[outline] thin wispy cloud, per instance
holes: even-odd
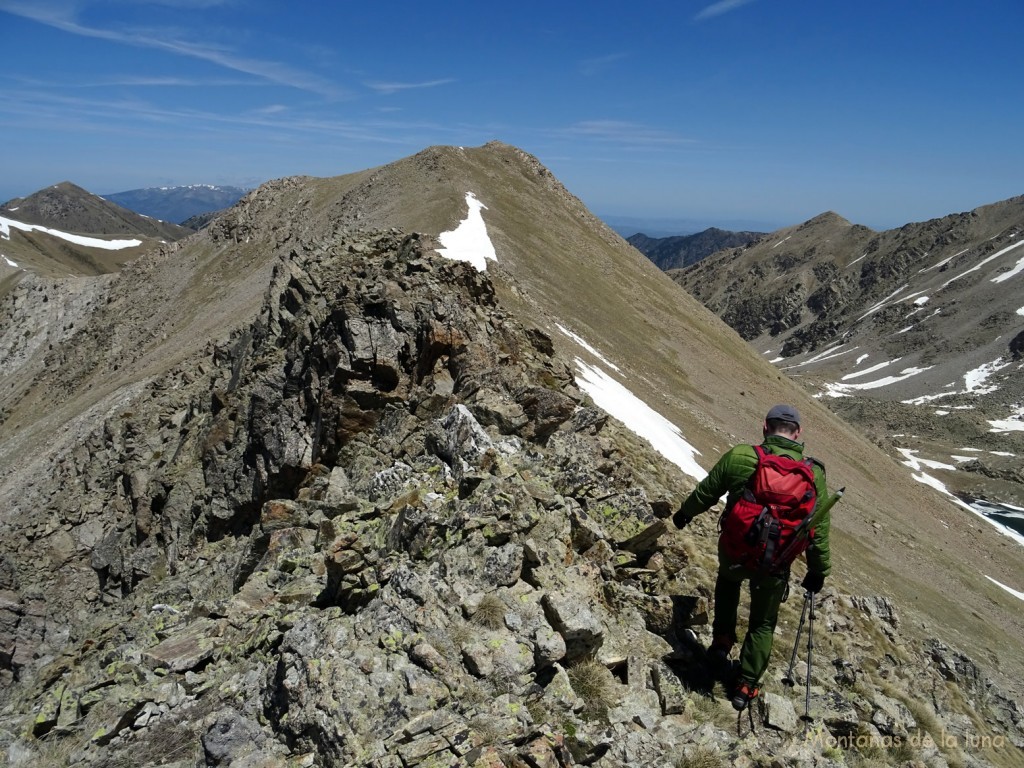
[[[14,0],[4,0],[0,5],[0,10],[79,36],[104,40],[125,45],[160,50],[213,63],[224,68],[258,77],[270,82],[310,92],[333,99],[345,98],[351,94],[335,84],[311,74],[277,62],[244,57],[226,48],[179,39],[171,32],[156,33],[145,30],[117,30],[85,26],[77,22],[70,7],[65,4],[51,5],[37,1],[30,3]]]
[[[443,135],[458,137],[474,128],[423,122],[372,120],[339,120],[304,114],[282,105],[273,105],[243,113],[223,114],[200,110],[163,107],[140,99],[92,99],[34,91],[21,93],[9,93],[0,102],[0,117],[7,126],[27,130],[48,131],[56,127],[95,134],[130,135],[136,139],[143,135],[161,136],[170,130],[177,139],[184,134],[209,136],[216,135],[228,136],[243,135],[250,141],[258,134],[268,141],[291,143],[302,141],[296,136],[313,134],[335,139],[374,144],[403,146],[424,143],[414,132],[425,132],[435,137]],[[110,115],[117,115],[118,120],[110,121]]]
[[[638,147],[663,147],[677,145],[694,144],[695,140],[667,131],[627,121],[605,120],[592,120],[579,122],[563,130],[562,134],[580,138],[587,138],[598,141]]]
[[[145,4],[156,5],[175,8],[201,10],[211,8],[233,5],[237,5],[239,0],[141,0]]]
[[[455,82],[454,78],[447,78],[428,81],[411,83],[403,82],[386,82],[372,81],[364,83],[367,87],[381,94],[388,95],[407,90],[430,88],[441,86]]]
[[[273,104],[254,110],[253,109],[253,114],[260,115],[275,115],[284,113],[289,111],[289,107],[279,104]]]
[[[64,88],[125,87],[175,87],[190,88],[259,86],[258,82],[250,79],[230,78],[193,79],[170,76],[162,77],[123,76],[78,83],[62,82],[51,86]]]
[[[755,0],[720,0],[703,9],[695,15],[694,20],[699,21],[719,16],[734,10],[750,3]]]
[[[583,75],[590,76],[596,75],[608,70],[611,66],[627,57],[627,53],[614,53],[606,55],[587,59],[580,62],[579,66],[579,70]]]

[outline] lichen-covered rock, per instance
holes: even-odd
[[[278,251],[257,316],[173,369],[99,405],[93,416],[68,425],[68,445],[54,450],[52,469],[62,493],[31,492],[19,539],[0,556],[0,751],[12,764],[41,765],[51,744],[69,750],[75,764],[286,766],[459,766],[671,765],[700,744],[738,765],[765,765],[766,754],[794,764],[829,765],[793,728],[793,703],[769,688],[755,717],[766,745],[758,751],[706,707],[726,692],[708,679],[702,663],[713,577],[664,521],[688,481],[583,397],[547,334],[503,312],[487,274],[436,257],[424,236],[339,230],[317,238],[267,229]],[[946,682],[957,683],[1001,729],[1020,733],[1020,709],[991,690],[969,658],[946,646],[917,647],[902,638],[894,609],[885,599],[841,599],[824,607],[826,635],[843,635],[843,666],[815,665],[813,713],[831,733],[911,731],[918,723],[876,687],[875,675],[897,691],[931,688],[938,724],[966,728],[958,701],[941,693]],[[212,233],[220,243],[261,233],[262,191]],[[593,663],[610,690],[588,690],[573,674]],[[867,645],[865,626],[880,626],[884,648]]]

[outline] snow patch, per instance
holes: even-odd
[[[848,350],[838,351],[846,344],[838,344],[838,345],[827,348],[817,355],[793,366],[788,366],[785,370],[792,368],[797,368],[841,356],[857,350],[860,347],[854,347]]]
[[[876,372],[902,358],[896,358],[895,360],[882,362],[864,370],[855,372],[842,377],[841,381],[845,381],[854,378]],[[867,356],[865,355],[858,359],[858,363]]]
[[[912,478],[916,481],[929,486],[947,496],[957,505],[962,507],[994,527],[1001,533],[1013,539],[1019,543],[1024,545],[1024,537],[1011,529],[990,518],[977,509],[965,502],[949,491],[942,482],[920,470],[925,465],[940,465],[944,467],[949,465],[943,465],[939,462],[929,462],[912,455],[917,452],[904,449],[900,449],[909,460],[903,463],[920,474],[912,474]]]
[[[1017,261],[1016,265],[1007,272],[999,275],[990,281],[994,283],[1000,283],[1010,279],[1016,276],[1024,271],[1024,256]],[[1024,244],[1023,240],[1015,245],[1019,245]]]
[[[597,358],[606,365],[616,371],[620,371],[619,367],[609,361],[593,347],[589,344],[581,337],[556,322],[556,326],[559,330]]]
[[[139,239],[109,240],[92,237],[71,234],[38,225],[28,224],[0,216],[0,237],[9,241],[11,228],[26,232],[38,231],[81,246],[109,250],[119,250],[139,246],[143,241]]]
[[[905,404],[922,405],[941,398],[964,394],[973,395],[983,395],[997,391],[999,387],[995,385],[985,385],[986,380],[994,373],[1008,366],[1012,362],[1004,362],[1002,357],[985,364],[964,374],[965,390],[953,389],[954,384],[949,384],[950,391],[936,394],[924,395],[911,399],[900,401]],[[975,406],[955,406],[953,410],[969,410]]]
[[[649,442],[655,450],[677,466],[686,474],[699,480],[707,475],[693,457],[701,454],[685,440],[677,427],[638,398],[625,387],[598,367],[590,365],[575,357],[579,385],[593,400],[597,406],[622,422],[635,433]]]
[[[1005,585],[986,575],[985,578],[1019,599],[1024,600],[1024,592],[1019,591],[1015,590],[1010,587]]]
[[[891,376],[876,380],[857,384],[848,384],[834,383],[826,385],[826,390],[821,394],[827,394],[832,397],[843,397],[853,390],[871,390],[891,385],[902,381],[920,373],[930,370],[931,366],[923,368],[910,367],[902,370],[899,375]]]
[[[942,267],[953,259],[965,253],[971,249],[967,248],[929,267],[919,270],[919,274],[925,272]]]
[[[995,432],[1024,431],[1024,406],[1018,405],[1006,420],[990,420],[989,423],[993,428],[988,431]]]
[[[982,365],[977,368],[967,372],[964,376],[966,389],[966,393],[973,394],[987,394],[997,390],[998,386],[985,386],[985,381],[995,372],[1010,365],[1011,361],[1004,362],[1001,356],[994,361]]]
[[[885,306],[890,300],[894,298],[908,287],[908,284],[905,284],[867,310],[862,316],[858,318],[857,322],[876,312]]]
[[[474,193],[470,192],[465,195],[468,211],[467,218],[461,221],[458,227],[454,230],[441,233],[438,238],[443,248],[436,249],[440,255],[451,260],[470,262],[480,272],[486,271],[486,259],[497,261],[495,249],[488,235],[481,211],[487,207],[475,197]]]
[[[1008,420],[990,420],[989,423],[992,427],[988,432],[997,433],[1019,431],[1024,432],[1024,421],[1010,419]]]
[[[974,266],[955,276],[944,283],[941,287],[944,288],[953,282],[971,273],[976,271],[993,260],[1014,249],[1024,245],[1024,239],[1007,247],[989,256]],[[1010,272],[992,279],[992,282],[999,282],[1015,275],[1022,269],[1024,269],[1024,258],[1018,264],[1016,268]]]
[[[18,264],[17,263],[13,261],[5,255],[1,256],[9,267],[18,268]]]
[[[911,449],[899,448],[898,451],[908,460],[901,462],[915,471],[921,471],[922,467],[931,469],[948,470],[956,470],[956,466],[940,462],[921,458],[916,455],[918,451]]]

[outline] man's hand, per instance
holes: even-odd
[[[819,573],[809,571],[805,576],[801,584],[802,587],[809,592],[814,593],[818,593],[823,587],[825,577]]]
[[[679,529],[684,528],[694,518],[685,516],[680,508],[672,517],[673,524]]]

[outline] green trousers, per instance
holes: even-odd
[[[760,575],[745,568],[735,567],[725,558],[720,555],[720,564],[716,583],[713,628],[715,637],[725,635],[735,640],[738,608],[742,583],[749,580],[750,604],[747,633],[740,652],[740,676],[743,681],[755,685],[759,683],[769,663],[780,605],[789,578]]]

